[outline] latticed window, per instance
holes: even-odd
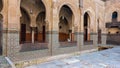
[[[113,11],[112,18],[112,19],[116,19],[118,17],[118,13],[115,11],[114,13]]]
[[[117,22],[118,14],[116,11],[112,13],[112,22]]]

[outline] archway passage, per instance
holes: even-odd
[[[46,17],[45,12],[40,12],[38,15],[36,20],[37,26],[35,34],[35,41],[40,42],[45,42],[46,40],[46,28],[45,17],[45,15]]]
[[[64,16],[64,18],[62,17],[60,18],[59,29],[59,40],[60,42],[64,42],[68,40],[69,37],[70,39],[69,34],[69,30],[68,32],[69,28],[69,25],[67,20]]]
[[[90,18],[87,12],[84,14],[84,41],[90,41],[90,30],[89,32],[90,28],[90,24],[89,26],[90,22]]]
[[[74,34],[73,36],[72,31],[73,17],[73,13],[71,9],[71,7],[70,9],[67,5],[63,5],[60,11],[59,16],[59,22],[60,20],[59,25],[59,40],[60,42],[71,41],[75,41],[73,40]]]
[[[21,18],[21,30],[20,41],[24,43],[25,44],[21,44],[21,50],[20,50],[21,52],[28,51],[39,50],[43,49],[47,49],[48,47],[48,43],[44,43],[46,42],[46,24],[45,20],[46,16],[46,10],[43,0],[21,0],[21,5],[20,3],[21,9],[21,13],[22,17]]]
[[[2,44],[3,38],[2,40],[2,36],[3,24],[3,16],[4,15],[0,14],[0,55],[2,55],[2,50],[3,52],[2,48],[3,48]],[[3,5],[2,0],[0,0],[0,13],[2,11]]]
[[[22,17],[20,19],[20,26],[21,26],[20,30],[21,28],[20,33],[20,43],[32,42],[31,41],[31,33],[30,22],[30,18],[28,14],[25,10],[26,9],[21,8]]]
[[[23,41],[35,43],[38,42],[45,42],[46,40],[46,34],[45,36],[46,32],[46,27],[45,22],[46,10],[45,6],[42,1],[43,0],[21,0],[21,7],[24,8],[24,11],[22,8],[22,11],[21,12],[23,17],[21,18],[23,18],[22,21],[24,21],[24,24],[21,25],[21,36],[22,34],[21,39]],[[26,23],[28,24],[25,24]]]

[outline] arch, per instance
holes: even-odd
[[[118,16],[118,14],[115,10],[112,14],[112,18],[117,18]]]
[[[92,11],[87,11],[89,10],[85,11],[83,17],[86,13],[87,14],[90,21],[89,20],[90,23],[89,24],[93,23],[92,22],[91,18],[92,20],[94,16],[91,12]]]
[[[95,13],[92,8],[89,8],[85,10],[83,14],[83,17],[86,12],[89,16],[90,18],[90,25],[95,25],[97,23],[94,23],[95,19]],[[95,27],[95,29],[96,29],[96,28]]]
[[[45,0],[41,0],[42,5],[39,7],[43,6],[44,11],[41,11],[37,13],[36,18],[36,22],[37,26],[35,32],[35,41],[39,42],[43,42],[43,43],[47,41],[46,38],[46,28],[47,30],[46,19],[47,18],[46,14],[47,16],[46,12],[47,14],[46,9],[47,8],[46,5],[47,7],[46,2]],[[47,24],[48,24],[48,23],[47,22]]]
[[[115,10],[112,14],[112,22],[117,22],[118,14],[117,10],[116,12]]]
[[[44,10],[37,12],[36,16],[38,16],[41,12],[45,12],[45,19],[46,19],[46,9],[47,7],[46,7],[46,3],[45,0],[35,0],[38,1],[37,3],[38,3],[39,7],[43,7]],[[39,4],[39,3],[41,3]],[[40,2],[39,2],[40,1]],[[36,18],[37,18],[37,17]]]
[[[23,7],[21,5],[20,9],[21,13],[21,17],[20,18],[22,17],[22,12],[26,13],[29,18],[29,21],[31,21],[30,15],[27,10]]]
[[[58,15],[60,12],[61,8],[65,5],[69,7],[73,13],[73,21],[74,19],[73,23],[74,21],[73,26],[77,24],[79,23],[77,23],[78,21],[76,17],[78,17],[78,14],[75,13],[79,13],[76,11],[78,11],[76,6],[72,5],[72,3],[68,2],[64,2],[60,4],[58,8]]]
[[[21,10],[25,11],[26,12],[30,19],[31,21],[30,15],[27,9],[22,6],[20,6],[20,10],[21,16],[19,17],[22,17],[22,13]]]
[[[46,16],[50,14],[47,12],[49,11],[48,7],[49,8],[46,0],[41,0],[45,8],[45,19],[48,20],[47,17],[49,16]]]
[[[90,41],[90,17],[88,13],[86,12],[85,11],[84,18],[84,41]]]
[[[46,40],[46,24],[45,20],[46,12],[40,12],[37,16],[36,20],[37,28],[36,26],[36,30],[35,34],[36,32],[35,37],[35,41],[40,42],[45,42]]]
[[[42,6],[42,7],[44,7],[44,11],[48,10],[49,11],[47,6],[47,4],[45,0],[32,0],[35,1],[35,4],[39,6],[38,8]],[[28,13],[30,17],[30,13],[32,8],[34,8],[35,6],[30,9],[26,9],[29,8],[29,7],[26,8],[26,7],[21,6],[22,3],[22,1],[25,1],[25,0],[20,0],[20,7],[24,8]],[[43,11],[40,11],[40,12],[34,12],[35,15],[35,18],[37,18],[37,16],[40,12],[43,12]],[[45,16],[45,20],[47,16]],[[41,4],[38,3],[41,3]],[[41,5],[41,4],[43,4]],[[29,11],[30,10],[30,11]],[[47,14],[46,14],[47,15]]]
[[[59,20],[62,16],[63,17],[66,19],[68,19],[66,20],[70,23],[68,23],[70,27],[71,24],[71,28],[72,27],[74,23],[71,23],[74,21],[73,12],[69,6],[65,5],[64,4],[61,8],[61,9],[59,13]]]
[[[60,42],[64,42],[68,40],[69,37],[70,39],[69,34],[69,24],[67,23],[69,23],[67,19],[65,18],[67,17],[60,17],[59,28],[59,40]]]
[[[97,33],[97,23],[93,23],[97,21],[95,13],[95,10],[91,9],[93,8],[89,8],[85,10],[83,15],[83,17],[86,12],[87,12],[90,18],[90,24],[89,22],[90,26],[90,31],[94,33]],[[92,38],[91,37],[91,39],[92,39]]]
[[[30,23],[30,19],[29,15],[25,9],[23,8],[19,8],[21,9],[21,13],[22,15],[20,19],[20,43],[31,42],[31,32]]]
[[[47,6],[48,6],[45,0],[27,0],[29,1],[25,0],[21,0],[20,2],[20,6],[23,7],[25,7],[23,9],[25,10],[26,7],[26,12],[28,9],[28,14],[31,20],[30,19],[31,23],[30,21],[30,26],[33,26],[31,27],[32,37],[32,42],[33,44],[36,39],[35,36],[37,35],[33,32],[39,32],[37,30],[39,29],[35,26],[38,26],[35,24],[39,24],[36,22],[40,20],[38,20],[41,14],[43,14],[44,18],[43,16],[42,19],[43,17],[45,22],[47,15],[46,17],[46,13],[49,13],[45,11],[49,9],[48,8]],[[34,6],[30,6],[32,5],[36,5]],[[31,5],[29,5],[30,3]],[[24,2],[25,1],[27,2]],[[47,8],[47,9],[46,10],[46,8]]]
[[[60,41],[64,42],[68,40],[68,37],[72,42],[73,40],[72,36],[73,37],[72,35],[72,31],[73,29],[72,28],[74,23],[73,22],[73,12],[69,6],[65,5],[63,5],[60,10],[59,14],[59,18],[60,22],[59,23],[59,27],[62,27],[61,29],[59,28],[59,41],[62,42]],[[68,31],[71,30],[71,32]]]
[[[90,23],[91,23],[89,14],[86,12],[84,15],[84,26],[90,27]],[[86,19],[88,20],[85,20]]]
[[[36,20],[37,21],[38,20],[40,16],[44,16],[43,17],[45,20],[46,12],[41,12],[37,15]]]

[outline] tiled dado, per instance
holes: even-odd
[[[17,52],[19,52],[20,48],[19,43],[19,31],[15,30],[3,30],[3,36],[7,39],[4,39],[4,41],[6,44],[5,43],[7,50],[7,55],[9,55],[13,54]]]

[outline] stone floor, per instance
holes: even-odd
[[[6,57],[0,56],[0,68],[12,68],[9,64],[5,58]]]
[[[120,47],[116,47],[111,49],[95,52],[86,54],[84,54],[76,56],[68,57],[70,58],[60,59],[48,62],[41,64],[30,66],[25,68],[120,68]]]

